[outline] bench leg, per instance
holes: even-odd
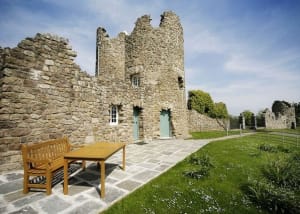
[[[64,179],[63,188],[63,192],[66,196],[68,193],[68,160],[66,159],[64,159]]]
[[[84,160],[82,160],[82,170],[85,170],[86,168],[86,161]]]
[[[52,180],[51,173],[52,172],[48,171],[46,173],[46,194],[49,195],[52,193],[51,186],[52,188]]]
[[[100,197],[103,198],[105,197],[105,162],[103,159],[101,162],[100,160],[101,169],[100,173],[101,183],[101,193]]]
[[[125,162],[125,145],[123,148],[123,163],[122,161],[123,165],[122,163],[122,169],[125,170],[126,163]]]
[[[29,178],[28,174],[25,170],[24,174],[23,187],[23,193],[26,194],[29,192],[29,186],[28,188]]]

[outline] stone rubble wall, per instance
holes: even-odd
[[[19,168],[21,164],[21,155],[20,148],[22,143],[33,143],[64,136],[68,136],[73,145],[95,142],[97,136],[101,137],[102,129],[99,124],[103,123],[103,118],[102,99],[101,99],[104,88],[100,86],[98,79],[90,76],[86,73],[80,70],[79,66],[74,63],[74,58],[77,54],[71,48],[66,39],[60,37],[47,34],[38,34],[33,38],[28,38],[20,42],[16,48],[11,49],[7,49],[1,74],[0,133],[0,171]]]
[[[288,129],[292,128],[296,128],[296,116],[295,109],[292,105],[287,102],[283,101],[274,101],[273,105],[272,106],[272,110],[268,109],[269,108],[265,109],[264,113],[265,127],[269,129],[284,129],[288,128]]]
[[[0,45],[0,72],[2,70],[4,57],[4,50]]]
[[[272,108],[272,112],[275,114],[276,118],[277,119],[283,116],[286,118],[284,118],[285,120],[286,128],[296,128],[296,116],[295,107],[293,106],[289,103],[285,101],[279,101],[277,100],[273,102]]]
[[[200,132],[203,131],[218,130],[222,131],[226,130],[224,129],[226,122],[229,127],[229,120],[224,121],[220,119],[217,119],[211,118],[203,114],[201,114],[194,110],[189,110],[188,115],[189,122],[188,123],[189,131],[193,132],[200,131]]]
[[[72,49],[67,39],[48,34],[38,34],[33,38],[27,38],[19,43],[16,48],[0,48],[0,88],[1,92],[0,113],[0,171],[12,170],[22,168],[21,151],[21,145],[25,143],[34,143],[64,136],[68,137],[73,145],[79,145],[91,143],[98,141],[112,141],[133,142],[133,107],[141,107],[140,124],[140,139],[145,141],[160,138],[160,110],[170,110],[171,116],[172,137],[181,138],[188,136],[187,116],[184,81],[183,44],[183,31],[178,16],[171,12],[165,12],[162,17],[160,27],[154,29],[150,24],[150,16],[144,16],[138,19],[134,30],[129,36],[122,32],[115,38],[110,39],[101,28],[97,33],[97,46],[96,77],[92,77],[82,70],[74,61],[76,54]],[[112,104],[120,106],[119,117],[119,124],[115,126],[109,124],[109,111]],[[140,74],[140,87],[133,89],[130,78],[133,74]],[[177,83],[180,77],[182,86]]]
[[[280,114],[276,116],[275,113],[268,109],[266,109],[264,114],[265,128],[270,129],[282,129],[291,128],[288,124],[287,117],[284,115],[280,115]]]

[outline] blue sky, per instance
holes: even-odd
[[[285,100],[289,102],[300,102],[300,1],[296,0],[191,0],[187,1],[173,0],[153,0],[149,1],[133,0],[68,0],[0,0],[0,47],[15,47],[23,38],[35,36],[37,32],[56,34],[68,38],[73,48],[78,54],[76,61],[82,69],[94,76],[95,66],[95,55],[96,29],[100,26],[106,29],[110,37],[115,37],[119,32],[126,31],[130,34],[137,18],[145,14],[151,15],[153,27],[158,27],[162,11],[172,10],[179,16],[184,30],[186,86],[187,90],[198,89],[209,92],[215,102],[225,102],[230,114],[236,115],[245,110],[250,110],[255,113],[267,107],[270,108],[274,100]]]

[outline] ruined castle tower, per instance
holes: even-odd
[[[96,62],[96,75],[92,76],[81,70],[74,60],[76,55],[67,39],[55,35],[38,33],[35,37],[23,39],[15,48],[0,48],[0,172],[23,167],[20,149],[22,144],[35,143],[64,136],[68,137],[73,145],[79,145],[93,143],[98,141],[121,142],[131,143],[137,141],[149,141],[162,138],[184,138],[188,133],[186,110],[185,85],[183,51],[183,31],[178,16],[171,12],[165,12],[162,16],[160,26],[155,28],[150,25],[150,18],[147,14],[138,19],[133,31],[129,36],[122,32],[115,38],[109,38],[104,28],[97,29]]]
[[[152,27],[150,23],[151,19],[149,15],[145,15],[137,19],[133,32],[129,36],[122,32],[115,38],[109,38],[104,28],[98,28],[97,33],[96,75],[107,88],[110,94],[107,98],[107,104],[111,112],[117,111],[118,115],[124,115],[125,118],[118,118],[129,128],[133,122],[132,130],[133,136],[133,140],[151,139],[187,136],[187,123],[186,108],[185,87],[184,64],[183,30],[178,16],[172,12],[164,12],[161,16],[160,26],[156,28]],[[117,124],[112,128],[112,132],[116,132],[121,124]],[[131,118],[126,116],[130,114]]]

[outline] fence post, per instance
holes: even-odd
[[[242,134],[242,124],[240,124],[240,137]]]

